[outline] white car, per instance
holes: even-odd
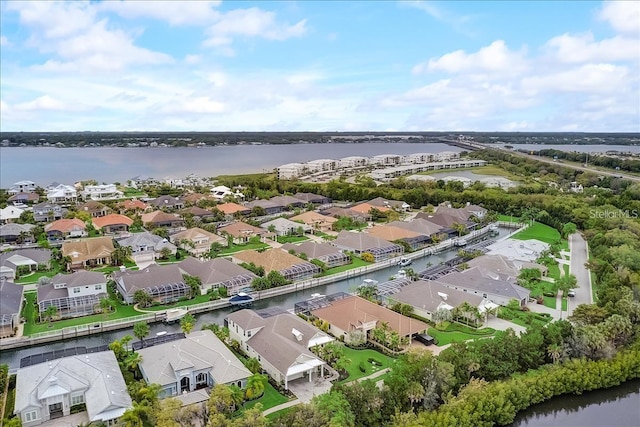
[[[575,291],[568,291],[567,295],[569,296],[567,297],[575,297],[576,295]]]

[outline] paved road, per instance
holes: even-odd
[[[574,308],[580,304],[590,304],[593,302],[592,295],[591,280],[589,271],[585,266],[588,260],[588,250],[587,243],[580,233],[575,233],[569,236],[569,242],[571,253],[570,273],[576,276],[578,287],[575,291],[577,296],[568,299],[568,315],[570,316]]]
[[[589,172],[600,175],[606,175],[616,177],[622,177],[622,178],[637,182],[640,182],[640,177],[632,176],[620,171],[605,171],[592,168],[588,167],[573,165],[565,163],[554,162],[553,159],[521,153],[516,151],[503,149],[502,151],[506,151],[511,154],[539,161],[577,170]],[[487,146],[487,148],[496,148],[498,147],[493,147]],[[541,149],[544,149],[544,146],[541,146]],[[514,146],[517,148],[517,145]]]

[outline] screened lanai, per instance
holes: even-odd
[[[228,295],[232,295],[236,294],[246,287],[250,287],[253,279],[256,277],[248,274],[244,274],[235,276],[217,285],[216,287],[226,287]]]
[[[402,247],[398,245],[393,244],[393,245],[381,247],[369,248],[361,252],[367,252],[371,253],[374,257],[376,262],[382,260],[383,260],[397,256],[403,253],[404,251]]]
[[[294,281],[300,279],[309,278],[321,272],[320,268],[314,264],[310,263],[304,263],[300,264],[297,264],[285,269],[279,271],[286,279]]]
[[[160,302],[164,303],[176,301],[183,297],[188,297],[191,291],[190,287],[183,282],[177,282],[175,283],[169,283],[151,286],[144,288],[144,291]]]
[[[57,315],[64,318],[67,317],[76,317],[88,315],[93,313],[99,309],[100,299],[105,297],[108,295],[104,294],[87,295],[72,297],[62,297],[49,299],[37,302],[41,318],[49,306],[54,306],[57,310]]]

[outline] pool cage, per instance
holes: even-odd
[[[250,287],[253,280],[255,276],[247,274],[243,274],[241,275],[235,276],[223,282],[217,284],[212,287],[213,288],[225,287],[229,296],[236,294],[246,287]]]
[[[305,263],[301,264],[297,264],[285,269],[279,271],[287,280],[296,281],[294,280],[309,278],[321,272],[320,268],[314,264],[310,263]]]
[[[54,306],[57,310],[57,315],[63,318],[74,317],[78,317],[92,314],[99,310],[100,299],[108,297],[106,293],[100,293],[102,294],[87,295],[72,297],[62,297],[39,301],[38,304],[39,313],[41,318],[49,306]]]
[[[408,284],[412,283],[412,280],[407,278],[400,278],[378,284],[376,285],[378,297],[382,297],[394,294],[400,291],[403,287],[408,285]]]
[[[179,282],[175,283],[169,283],[151,286],[142,289],[154,299],[162,303],[174,302],[184,297],[190,297],[191,288],[183,282]]]
[[[333,302],[347,298],[353,295],[343,292],[339,292],[337,293],[325,296],[321,296],[302,301],[295,303],[294,308],[294,314],[302,314],[309,315],[313,311],[322,308],[326,307],[331,306]]]
[[[326,264],[327,268],[331,268],[347,264],[350,262],[350,257],[345,254],[341,252],[337,252],[318,258],[318,259]]]
[[[381,247],[369,248],[361,252],[362,253],[368,252],[372,254],[376,262],[387,259],[395,257],[404,253],[404,249],[399,245],[393,245]]]

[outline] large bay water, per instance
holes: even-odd
[[[105,147],[83,148],[21,147],[0,147],[0,188],[7,188],[16,181],[31,180],[44,187],[54,181],[69,184],[82,180],[94,179],[100,182],[122,182],[139,175],[160,179],[169,177],[183,178],[192,173],[204,178],[230,174],[270,172],[282,164],[327,158],[338,159],[350,156],[371,156],[385,154],[437,153],[444,151],[461,152],[459,148],[440,143],[333,143],[329,144],[253,145],[203,147],[149,148],[127,148]]]

